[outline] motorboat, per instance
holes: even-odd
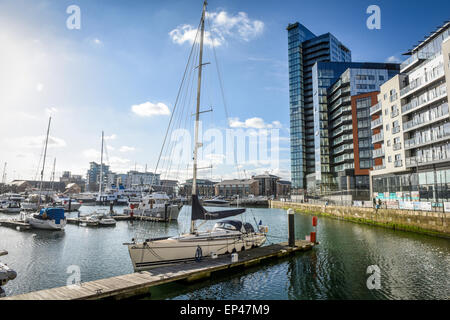
[[[65,214],[64,209],[60,207],[48,207],[40,210],[39,214],[29,214],[25,217],[24,221],[30,224],[32,228],[50,230],[64,230],[67,220]]]
[[[116,224],[116,220],[104,209],[102,210],[98,210],[93,214],[90,217],[90,218],[98,220],[98,225],[101,226],[115,226]]]
[[[141,216],[150,217],[163,218],[164,220],[175,221],[178,219],[179,213],[181,209],[182,205],[172,204],[168,195],[164,192],[155,192],[143,197],[141,201],[137,205],[134,203],[130,203],[128,208],[124,208],[123,213],[127,215]]]
[[[96,216],[92,215],[88,215],[90,216],[84,216],[80,218],[79,222],[87,226],[98,226],[99,224],[99,220]]]
[[[15,201],[9,200],[1,200],[0,203],[0,212],[5,213],[10,213],[15,214],[20,213],[21,209],[21,207],[20,203]]]

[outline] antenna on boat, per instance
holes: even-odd
[[[199,57],[198,74],[197,96],[197,100],[195,118],[196,116],[195,123],[194,146],[193,163],[193,170],[192,193],[192,197],[196,196],[197,192],[197,159],[198,147],[202,145],[198,142],[199,120],[200,108],[201,86],[201,81],[203,62],[203,45],[205,22],[205,14],[207,3],[207,1],[205,0],[203,4],[203,7],[201,21],[200,47]],[[195,233],[195,221],[191,219],[191,233]]]
[[[49,132],[51,123],[51,117],[49,117],[49,119],[46,137],[44,152],[43,161],[43,165],[41,173],[40,185],[39,190],[38,209],[39,210],[41,202],[41,195],[43,184],[43,180],[45,165],[47,149],[49,136]]]

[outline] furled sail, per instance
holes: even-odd
[[[228,210],[209,212],[201,205],[197,195],[192,195],[192,209],[191,220],[214,220],[221,219],[233,216],[244,213],[246,209],[238,209]]]

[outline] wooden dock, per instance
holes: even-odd
[[[21,220],[7,219],[0,219],[0,226],[3,226],[13,228],[15,229],[20,228],[20,230],[29,230],[31,229],[31,225]]]
[[[109,298],[112,299],[121,299],[147,295],[148,296],[152,287],[176,281],[196,281],[201,279],[210,277],[212,273],[236,270],[256,265],[269,260],[278,259],[299,252],[309,250],[313,248],[313,244],[308,241],[302,240],[298,240],[295,247],[289,247],[287,243],[274,244],[267,246],[241,252],[238,254],[239,258],[237,262],[231,263],[231,255],[224,255],[214,259],[208,257],[199,262],[193,262],[157,268],[150,270],[83,283],[80,285],[74,285],[38,291],[4,298],[0,299],[17,300],[93,300]]]

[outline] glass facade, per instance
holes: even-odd
[[[313,67],[317,61],[336,61],[351,62],[351,52],[330,33],[319,36],[315,35],[305,27],[299,23],[294,23],[287,26],[288,34],[288,43],[290,102],[291,158],[291,167],[292,193],[295,194],[306,188],[306,175],[309,173],[314,173],[316,164],[315,158],[315,131],[314,114],[313,91]],[[333,74],[331,78],[337,77]]]

